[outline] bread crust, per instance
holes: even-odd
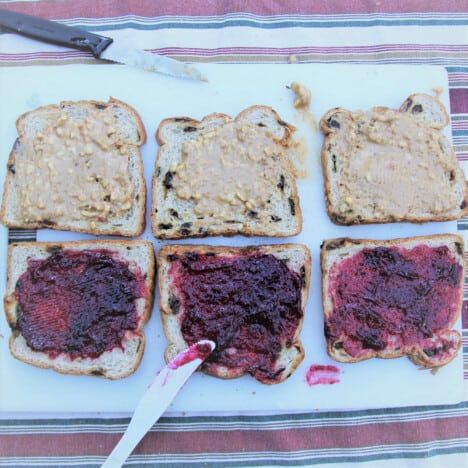
[[[155,171],[152,178],[152,198],[151,223],[153,235],[159,239],[200,238],[210,236],[232,236],[238,234],[250,236],[286,237],[296,235],[302,230],[302,216],[293,165],[286,153],[291,143],[295,127],[281,119],[275,110],[268,106],[254,105],[243,110],[233,119],[224,113],[212,113],[199,120],[188,117],[167,118],[161,121],[155,135],[159,148],[156,159]],[[282,217],[272,216],[273,221],[265,223],[252,219],[245,215],[234,221],[224,221],[200,218],[195,215],[192,201],[183,201],[169,193],[165,185],[165,176],[170,173],[170,165],[179,163],[182,157],[180,149],[171,149],[181,147],[184,142],[192,140],[230,122],[246,122],[269,128],[273,133],[273,140],[281,146],[285,154],[280,164],[285,166],[286,178],[284,192],[284,201],[289,197],[289,206],[286,202],[288,212],[281,210]],[[175,208],[179,211],[175,204],[180,205],[184,215],[171,215]]]
[[[155,261],[152,243],[142,240],[114,240],[86,241],[53,242],[23,242],[9,245],[8,250],[7,273],[7,284],[4,300],[4,308],[7,321],[12,331],[9,340],[10,351],[14,357],[28,364],[41,368],[50,369],[63,374],[97,376],[113,380],[123,378],[135,372],[141,361],[144,352],[145,344],[144,326],[150,318],[153,305],[154,295]],[[44,259],[51,255],[51,251],[57,249],[67,249],[76,251],[105,249],[115,253],[119,259],[127,262],[131,271],[141,271],[144,275],[147,297],[138,299],[136,303],[138,318],[138,327],[134,330],[128,330],[123,337],[122,346],[106,351],[96,358],[85,357],[78,357],[72,360],[67,353],[61,353],[53,359],[46,353],[33,350],[27,344],[17,327],[18,311],[18,303],[15,296],[15,289],[17,281],[27,267],[28,258]]]
[[[117,235],[131,237],[140,235],[145,230],[146,196],[146,187],[143,163],[139,147],[145,143],[147,137],[145,127],[139,114],[128,104],[110,96],[108,102],[104,102],[92,100],[68,101],[62,101],[58,105],[52,104],[40,107],[32,111],[27,112],[18,117],[16,124],[18,136],[9,155],[7,166],[7,173],[2,196],[2,204],[0,208],[0,222],[8,227],[28,229],[38,229],[45,228],[79,232],[97,235]],[[21,140],[28,138],[24,130],[24,121],[32,115],[46,113],[50,110],[73,108],[77,109],[81,107],[85,109],[90,107],[100,108],[115,107],[119,113],[123,109],[134,121],[134,141],[127,142],[129,149],[129,172],[134,191],[132,199],[132,206],[129,220],[125,217],[110,219],[106,222],[89,221],[85,219],[75,220],[61,220],[50,222],[43,221],[25,223],[17,217],[16,213],[19,197],[15,187],[15,161],[17,152],[21,150]]]
[[[378,350],[369,349],[367,353],[356,357],[351,356],[340,346],[335,346],[335,342],[327,338],[327,352],[334,360],[345,363],[354,363],[373,358],[380,358],[389,359],[398,358],[406,355],[412,362],[422,368],[429,369],[442,367],[452,361],[456,356],[461,346],[462,340],[460,333],[452,328],[456,323],[459,317],[463,300],[463,279],[465,275],[464,242],[460,236],[453,234],[441,234],[392,239],[388,240],[354,239],[345,237],[325,240],[321,246],[322,298],[324,321],[334,313],[334,306],[328,293],[330,285],[330,271],[333,265],[340,262],[365,248],[384,247],[397,247],[410,248],[422,244],[433,246],[448,246],[452,254],[457,260],[462,269],[459,291],[458,311],[440,334],[443,339],[453,344],[453,352],[443,360],[428,356],[423,349],[422,344],[409,347],[404,347],[399,350],[386,349]],[[433,341],[436,346],[437,339],[434,335]]]
[[[353,154],[347,154],[336,151],[333,145],[343,139],[351,135],[341,135],[340,122],[351,122],[357,125],[354,131],[357,132],[358,120],[357,114],[342,108],[336,107],[327,111],[320,121],[320,130],[325,136],[321,152],[321,160],[324,177],[324,189],[327,212],[333,223],[340,225],[401,222],[408,222],[421,223],[429,221],[447,221],[462,218],[468,214],[468,189],[464,174],[457,160],[453,149],[447,139],[440,133],[441,149],[454,164],[452,188],[457,192],[457,207],[449,212],[432,213],[428,212],[417,213],[413,211],[403,215],[397,215],[375,209],[360,210],[359,208],[354,209],[352,205],[346,208],[346,202],[339,193],[339,186],[344,183],[341,171],[343,161],[351,161]],[[402,114],[410,115],[414,120],[418,120],[422,126],[438,131],[445,127],[449,122],[449,117],[445,108],[439,100],[427,94],[412,94],[403,103],[397,111],[381,106],[371,108],[368,112],[374,114],[383,114],[389,111]],[[362,174],[363,182],[366,175]],[[378,193],[376,199],[378,203]]]
[[[214,256],[230,256],[247,255],[255,253],[271,254],[287,262],[289,268],[301,275],[302,281],[301,300],[303,313],[305,309],[308,297],[310,284],[311,258],[309,250],[306,246],[297,244],[264,245],[256,246],[238,247],[199,245],[186,245],[170,244],[162,247],[157,254],[159,299],[159,308],[165,336],[169,342],[164,354],[166,362],[170,361],[179,353],[189,346],[182,335],[180,318],[183,314],[183,307],[177,297],[177,289],[173,283],[169,271],[171,263],[167,258],[174,255],[183,255],[189,252],[201,254],[209,253]],[[304,358],[305,352],[299,337],[303,322],[303,317],[296,330],[290,347],[282,350],[282,355],[278,359],[285,363],[286,369],[282,372],[279,380],[265,381],[261,383],[270,384],[279,383],[289,378]],[[215,370],[202,367],[202,371],[210,375],[224,379],[240,378],[246,371],[224,367],[218,365]],[[177,311],[175,311],[172,298],[176,298],[179,302]]]

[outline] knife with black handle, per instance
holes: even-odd
[[[89,51],[98,59],[101,54],[113,41],[113,39],[88,32],[37,17],[18,13],[2,9],[0,12],[0,25],[7,30],[36,39],[60,45]]]
[[[114,39],[52,21],[0,8],[0,25],[4,30],[47,42],[90,52],[97,58],[108,60],[142,68],[147,71],[156,72],[198,80],[206,81],[206,77],[195,68],[176,60],[137,49],[133,49],[117,43]]]

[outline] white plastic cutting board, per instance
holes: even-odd
[[[106,100],[111,96],[127,102],[140,113],[148,134],[148,141],[142,150],[147,180],[151,178],[157,146],[153,135],[162,118],[177,116],[200,118],[211,112],[223,112],[234,116],[249,105],[262,104],[274,107],[283,119],[298,127],[298,139],[306,150],[306,177],[298,182],[304,222],[302,234],[288,240],[237,237],[231,238],[212,238],[184,242],[241,245],[292,241],[306,244],[312,252],[312,277],[310,295],[301,336],[306,352],[306,358],[289,380],[279,385],[263,386],[248,376],[225,382],[199,373],[192,377],[168,410],[174,414],[225,412],[251,413],[258,412],[307,411],[317,409],[362,408],[455,403],[463,399],[462,355],[435,375],[427,371],[420,371],[405,358],[394,360],[374,360],[348,365],[334,363],[325,352],[320,290],[319,247],[323,239],[344,236],[379,239],[436,233],[456,232],[456,222],[432,223],[422,225],[398,224],[339,227],[330,222],[325,211],[319,154],[322,138],[312,120],[304,118],[292,105],[293,93],[286,87],[296,80],[312,91],[311,110],[317,122],[329,108],[339,106],[355,110],[381,105],[398,108],[407,96],[416,92],[433,93],[433,88],[440,88],[442,100],[449,110],[447,74],[443,68],[419,66],[357,66],[296,64],[274,65],[228,65],[212,64],[199,66],[209,78],[209,83],[199,83],[147,73],[117,65],[82,65],[0,68],[0,158],[0,182],[4,181],[6,160],[16,137],[15,120],[20,114],[41,105],[68,100],[91,99]],[[9,327],[0,313],[0,412],[4,414],[37,412],[41,415],[58,414],[104,414],[132,412],[140,396],[156,371],[163,366],[163,350],[167,346],[156,305],[151,319],[146,327],[147,345],[142,363],[134,375],[119,381],[61,375],[49,370],[37,369],[13,359],[8,350]],[[311,364],[335,364],[341,371],[338,384],[308,386],[304,378]],[[6,229],[0,228],[0,295],[4,294],[6,262]],[[88,237],[71,233],[40,231],[37,240],[68,240]],[[161,246],[147,230],[142,237],[153,240],[156,250]]]

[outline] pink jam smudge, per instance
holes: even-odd
[[[306,381],[309,386],[317,385],[322,384],[333,384],[341,382],[337,375],[341,372],[336,366],[330,365],[311,365],[307,372],[306,377]]]
[[[182,353],[167,365],[167,367],[174,370],[196,359],[200,359],[204,360],[212,353],[212,349],[209,343],[195,343],[189,347],[186,351]]]

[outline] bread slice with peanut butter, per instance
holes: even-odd
[[[48,228],[98,234],[133,236],[139,235],[144,230],[146,191],[142,160],[139,148],[147,139],[142,121],[136,111],[125,103],[112,98],[108,102],[88,101],[67,102],[41,107],[20,116],[16,122],[18,137],[9,156],[0,217],[0,221],[7,226],[21,228]]]
[[[468,192],[465,176],[456,158],[453,148],[441,131],[450,121],[443,104],[436,98],[425,94],[414,94],[407,98],[398,110],[382,107],[376,107],[366,111],[353,112],[342,108],[331,109],[321,118],[320,127],[325,136],[322,151],[322,161],[327,209],[332,222],[344,225],[367,223],[444,221],[461,218],[467,213]]]
[[[272,108],[264,106],[253,106],[244,110],[234,119],[225,114],[213,113],[199,121],[188,117],[168,118],[161,122],[155,136],[160,145],[152,185],[152,201],[151,222],[154,236],[161,239],[174,239],[223,235],[270,236],[282,237],[296,235],[301,231],[302,219],[293,167],[287,153],[294,127],[282,120]]]

